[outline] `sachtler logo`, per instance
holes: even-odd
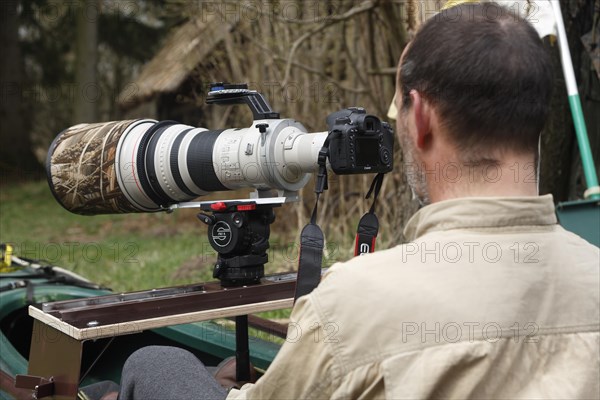
[[[219,221],[213,226],[212,231],[212,238],[215,244],[220,247],[225,247],[229,245],[231,241],[232,237],[231,228],[227,223],[223,221]]]

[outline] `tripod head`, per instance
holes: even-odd
[[[268,262],[267,250],[269,246],[270,226],[275,220],[275,215],[273,211],[274,204],[259,204],[251,200],[244,201],[235,200],[201,204],[200,208],[204,212],[198,214],[198,218],[209,226],[208,233],[209,242],[214,250],[219,254],[213,272],[213,277],[219,279],[223,286],[240,286],[250,284],[257,284],[264,275],[264,264]]]

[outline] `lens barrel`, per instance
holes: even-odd
[[[46,163],[49,186],[58,202],[67,210],[82,215],[160,211],[175,203],[188,201],[211,192],[251,187],[259,189],[276,189],[286,191],[297,191],[307,183],[310,177],[308,173],[316,170],[316,158],[327,132],[308,135],[302,125],[292,120],[284,119],[257,121],[249,128],[211,131],[174,122],[145,119],[76,125],[60,133],[50,146]]]

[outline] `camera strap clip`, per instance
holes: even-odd
[[[317,195],[317,200],[315,207],[316,209],[318,202],[318,197],[323,191],[328,189],[327,175],[327,171],[326,162],[329,155],[328,142],[329,144],[329,136],[325,141],[323,146],[319,152],[317,160],[319,167],[316,177],[316,183],[315,192]],[[313,220],[312,223],[316,223]]]
[[[382,186],[384,175],[383,173],[379,173],[375,177],[365,197],[367,200],[373,193],[373,202],[370,209],[361,219],[358,225],[355,243],[355,250],[354,255],[357,256],[374,252],[375,250],[376,239],[378,234],[379,224],[378,218],[375,214],[375,207],[376,201]]]

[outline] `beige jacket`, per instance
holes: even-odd
[[[599,399],[600,326],[600,250],[557,225],[552,196],[532,198],[475,198],[450,200],[427,206],[414,215],[405,228],[409,243],[333,266],[313,294],[300,299],[293,310],[287,341],[264,376],[255,384],[231,391],[228,398],[293,399],[318,398],[355,399],[378,398],[401,399],[441,398],[546,399]]]

